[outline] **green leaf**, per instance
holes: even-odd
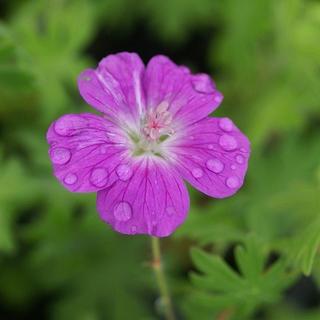
[[[197,248],[193,248],[191,251],[191,256],[193,261],[198,269],[204,273],[210,276],[208,279],[204,279],[200,276],[193,274],[191,275],[193,282],[201,286],[206,286],[209,290],[211,287],[210,280],[214,279],[214,285],[216,290],[231,290],[242,285],[243,285],[242,279],[233,271],[228,267],[220,257],[211,255]]]
[[[261,246],[261,242],[256,237],[247,236],[244,246],[236,247],[236,261],[241,271],[241,275],[236,273],[232,268],[218,256],[207,253],[194,247],[191,252],[191,256],[194,264],[202,274],[194,273],[191,274],[191,281],[193,285],[205,294],[205,300],[210,302],[210,295],[212,300],[211,305],[212,312],[221,312],[224,310],[233,310],[236,315],[241,316],[249,316],[253,310],[264,304],[273,303],[279,299],[283,290],[292,282],[292,276],[286,272],[286,267],[283,261],[279,260],[266,269],[265,264],[269,253]]]
[[[8,216],[11,212],[7,211],[3,211],[7,209],[6,208],[0,207],[0,254],[3,252],[9,252],[13,250],[15,246],[14,244],[13,233],[11,229],[11,222]]]
[[[307,276],[311,274],[314,261],[318,250],[320,245],[320,218],[312,223],[298,236],[293,240],[291,246],[292,248],[290,257],[294,264]]]

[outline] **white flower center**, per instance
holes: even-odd
[[[168,111],[169,105],[167,102],[161,102],[154,110],[150,110],[147,114],[145,120],[144,119],[143,133],[148,140],[153,141],[159,140],[163,136],[171,136],[174,132],[170,125],[171,125],[172,121],[172,114]]]
[[[133,155],[139,155],[147,153],[162,156],[162,149],[161,145],[166,139],[174,134],[174,131],[172,127],[172,115],[169,110],[169,105],[167,101],[162,101],[156,108],[148,110],[148,111],[141,120],[140,131],[137,135],[130,135],[134,146]]]

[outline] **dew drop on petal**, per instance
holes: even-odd
[[[172,206],[170,206],[166,208],[166,212],[167,216],[171,217],[172,216],[176,214],[176,211],[174,207]]]
[[[99,187],[105,187],[108,181],[108,170],[102,167],[98,167],[98,168],[93,169],[90,176],[90,181],[94,186]]]
[[[208,93],[206,94],[212,93],[216,90],[215,89],[210,79],[207,75],[201,74],[194,76],[192,81],[191,82],[194,89],[196,91],[200,93]]]
[[[242,155],[237,155],[236,158],[236,162],[239,164],[243,164],[245,159],[244,158]]]
[[[54,126],[54,130],[60,135],[64,136],[68,135],[68,131],[69,131],[67,126],[67,122],[64,117],[62,117],[55,122]]]
[[[228,178],[227,177],[226,184],[229,188],[233,189],[238,187],[240,183],[239,178],[235,176],[232,176]]]
[[[219,120],[219,127],[226,132],[228,132],[232,131],[233,127],[233,124],[231,120],[227,118],[223,118]]]
[[[232,170],[235,170],[236,169],[236,165],[232,164],[231,167]]]
[[[192,169],[192,175],[196,178],[201,178],[203,175],[203,170],[200,168],[196,168]]]
[[[50,153],[52,162],[55,164],[59,164],[60,165],[65,164],[69,161],[71,157],[71,153],[69,149],[61,147],[57,147],[59,148],[52,149]]]
[[[58,119],[54,124],[54,129],[56,133],[62,136],[71,136],[75,134],[77,129],[81,128],[86,126],[86,120],[78,116],[72,115],[65,115]]]
[[[218,103],[220,103],[223,99],[223,98],[222,94],[218,93],[217,92],[214,98],[214,100]]]
[[[131,177],[133,173],[132,168],[125,164],[121,164],[116,168],[116,172],[120,180],[125,181],[126,181],[131,178]]]
[[[73,173],[69,173],[65,176],[64,181],[65,183],[69,185],[72,185],[76,183],[78,179],[77,175]]]
[[[190,71],[187,67],[183,66],[179,66],[179,68],[183,73],[188,74],[190,73]]]
[[[100,148],[100,153],[102,154],[106,154],[107,152],[108,146],[106,145],[102,145]]]
[[[208,147],[208,149],[212,150],[214,147],[212,144],[209,144]]]
[[[211,171],[215,173],[219,173],[223,171],[224,167],[224,164],[218,159],[208,159],[206,163],[206,167]]]
[[[245,148],[241,148],[240,151],[245,153],[248,152]]]
[[[238,146],[237,140],[232,136],[227,134],[223,134],[225,135],[220,136],[219,140],[219,144],[224,150],[229,151],[235,150]]]
[[[114,213],[115,218],[119,221],[124,222],[129,220],[132,216],[132,209],[129,203],[122,201],[120,202],[119,202],[115,205],[113,213]]]
[[[137,227],[134,225],[132,225],[130,229],[131,234],[136,234],[137,230]]]

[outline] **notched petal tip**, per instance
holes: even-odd
[[[81,95],[87,103],[101,112],[115,119],[124,118],[128,118],[136,120],[145,107],[145,100],[142,82],[145,66],[137,53],[121,52],[122,53],[108,55],[99,62],[98,66],[95,70],[91,69],[87,69],[80,74],[78,78],[78,87]]]
[[[155,107],[164,101],[168,102],[170,106],[169,110],[172,114],[175,122],[186,126],[202,119],[215,110],[220,104],[223,98],[222,94],[218,91],[215,84],[209,75],[205,74],[192,74],[187,67],[177,65],[165,56],[159,55],[152,58],[147,65],[144,80],[144,86],[146,90],[147,106]]]

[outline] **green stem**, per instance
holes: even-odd
[[[153,258],[152,265],[156,278],[160,293],[161,300],[163,301],[164,307],[164,311],[166,320],[175,320],[175,316],[173,311],[172,304],[167,283],[166,280],[165,275],[162,264],[161,257],[160,243],[159,238],[155,237],[151,237],[152,254]]]

